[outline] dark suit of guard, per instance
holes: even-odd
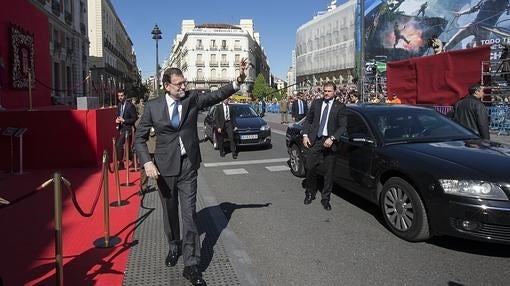
[[[326,210],[332,209],[329,203],[333,185],[333,175],[337,146],[337,141],[346,130],[347,123],[344,104],[333,98],[328,101],[321,99],[313,101],[304,123],[303,134],[307,136],[311,144],[310,148],[305,148],[305,166],[307,182],[305,196],[305,204],[309,204],[315,197],[317,190],[318,192],[316,169],[321,163],[325,164],[326,173],[324,177],[324,185],[321,194],[321,202]],[[323,145],[327,139],[333,140],[333,144],[328,148]],[[324,127],[321,131],[321,123],[325,114],[328,120],[323,123]],[[325,109],[328,108],[327,115]]]
[[[218,104],[216,111],[215,118],[215,130],[218,147],[221,157],[225,156],[224,142],[226,137],[230,139],[230,149],[232,153],[233,158],[236,159],[237,157],[236,142],[235,144],[234,136],[235,116],[234,111],[231,105],[227,103],[223,102],[223,103]],[[221,129],[221,132],[218,132],[218,129]]]
[[[308,107],[307,102],[303,100],[300,98],[299,98],[293,102],[291,106],[291,110],[292,116],[296,122],[299,121],[307,115],[308,111]]]
[[[135,106],[130,102],[132,101],[124,99],[117,105],[117,117],[123,118],[124,122],[118,123],[117,127],[119,132],[119,136],[116,142],[116,146],[117,158],[120,162],[123,158],[124,150],[124,145],[126,142],[126,134],[128,134],[128,140],[127,144],[131,145],[131,137],[132,129],[137,121],[138,117]],[[128,149],[132,149],[130,145]],[[119,96],[120,98],[120,91]]]

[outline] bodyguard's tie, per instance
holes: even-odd
[[[178,129],[180,122],[179,113],[178,109],[179,103],[178,101],[174,101],[174,106],[171,119],[171,125],[174,129]]]
[[[329,109],[329,101],[324,101],[325,105],[325,107],[322,113],[321,120],[320,119],[320,124],[317,136],[319,137],[323,136],[323,132],[325,127],[326,121],[328,117]]]

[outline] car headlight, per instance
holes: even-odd
[[[270,126],[268,125],[264,125],[259,129],[262,131],[270,130]]]
[[[462,180],[440,179],[439,181],[445,193],[454,195],[478,198],[500,200],[509,200],[509,199],[503,190],[496,184],[490,182],[471,180]]]

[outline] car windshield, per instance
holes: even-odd
[[[234,107],[234,111],[237,119],[238,118],[243,118],[258,117],[258,114],[254,111],[252,107],[248,105],[235,105]]]
[[[433,142],[449,140],[474,139],[480,138],[476,134],[439,113],[434,110],[420,109],[411,109],[395,112],[397,111],[373,112],[369,113],[368,117],[375,129],[383,139],[385,143],[414,142]]]

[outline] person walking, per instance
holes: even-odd
[[[197,130],[197,123],[199,110],[218,103],[234,94],[245,81],[250,62],[243,58],[240,63],[239,76],[231,83],[223,86],[215,91],[203,93],[194,90],[186,91],[186,81],[181,70],[177,68],[169,68],[163,73],[162,82],[166,94],[146,103],[145,109],[139,124],[135,139],[135,147],[148,177],[157,179],[158,188],[163,210],[164,229],[169,245],[169,251],[165,261],[166,266],[171,267],[176,265],[179,257],[182,252],[184,265],[183,276],[194,285],[205,285],[206,283],[198,266],[200,262],[200,238],[197,226],[196,204],[197,196],[197,178],[201,160]],[[157,139],[154,160],[154,164],[151,160],[146,142],[148,139],[151,126],[154,128]],[[182,243],[179,222],[179,205],[182,222]]]
[[[225,157],[225,152],[224,145],[225,137],[229,138],[230,142],[230,148],[232,155],[233,159],[237,159],[237,155],[236,144],[234,138],[235,115],[233,109],[229,103],[229,99],[225,99],[222,103],[218,105],[214,123],[217,142],[221,157]]]
[[[334,100],[336,88],[336,85],[332,82],[326,82],[323,87],[323,98],[314,100],[310,108],[310,111],[304,122],[303,135],[303,144],[305,147],[305,157],[306,187],[304,203],[306,205],[310,204],[315,197],[318,190],[316,169],[321,163],[325,164],[326,172],[324,176],[324,185],[321,194],[321,204],[325,210],[331,210],[330,197],[333,186],[333,173],[335,165],[335,160],[337,148],[337,141],[346,130],[347,120],[345,112],[346,106],[338,100]]]
[[[289,123],[288,122],[288,104],[289,106],[288,99],[284,97],[280,100],[279,105],[279,107],[281,115],[281,124]]]
[[[304,94],[301,92],[299,92],[295,101],[293,102],[292,107],[292,116],[295,122],[299,121],[307,115],[308,110],[308,106],[306,101],[304,101]]]
[[[128,144],[130,149],[131,144],[132,132],[134,125],[138,118],[135,106],[132,104],[131,100],[127,100],[123,88],[117,91],[118,102],[117,111],[117,116],[115,120],[119,134],[117,138],[116,145],[117,160],[119,161],[119,168],[123,169],[126,166],[122,163],[124,151],[124,144]],[[126,134],[128,140],[126,143]]]
[[[479,84],[475,84],[469,87],[469,94],[455,103],[454,110],[453,119],[460,124],[472,130],[484,139],[490,139],[488,116],[487,108],[485,106],[481,101],[484,95],[483,87]]]

